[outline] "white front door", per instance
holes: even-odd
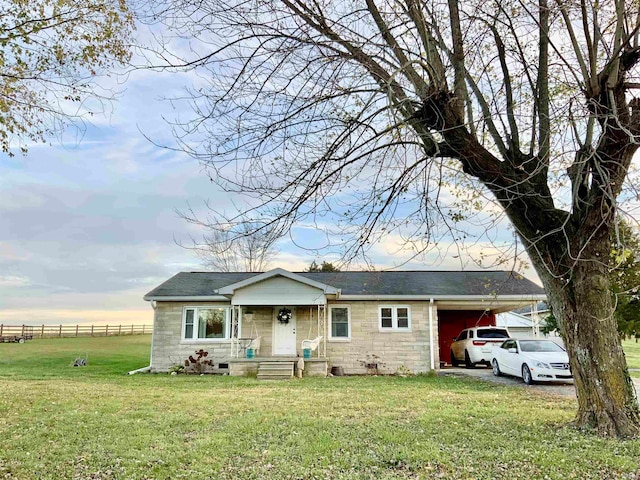
[[[273,355],[290,355],[294,356],[297,354],[296,345],[296,319],[295,308],[289,307],[276,307],[274,310],[274,328],[273,351]],[[278,313],[285,308],[291,311],[291,318],[287,324],[283,323],[278,320]]]

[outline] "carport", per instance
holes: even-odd
[[[488,326],[495,325],[495,314],[492,312],[468,310],[438,310],[438,343],[440,355],[440,362],[449,364],[451,362],[450,355],[450,347],[453,340],[463,329],[478,326]]]
[[[535,312],[535,307],[539,301],[546,299],[544,294],[534,295],[528,294],[526,295],[503,295],[480,299],[470,299],[465,301],[442,299],[434,299],[438,321],[438,348],[440,365],[450,364],[450,347],[453,340],[463,329],[479,326],[496,326],[496,314],[531,305]]]

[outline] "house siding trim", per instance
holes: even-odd
[[[466,295],[462,298],[458,295],[377,295],[355,294],[344,294],[340,296],[340,300],[345,301],[351,300],[374,301],[409,301],[413,300],[420,301],[431,301],[429,300],[439,301],[454,300],[463,303],[467,303],[475,301],[517,301],[530,302],[542,299],[546,299],[546,295],[499,295],[494,296],[482,295]]]
[[[147,296],[143,297],[144,300],[149,301],[174,302],[207,302],[211,301],[218,302],[229,302],[229,298],[225,296],[219,295],[215,295],[213,296]]]

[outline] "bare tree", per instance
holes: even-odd
[[[86,116],[96,111],[110,96],[100,92],[96,84],[96,76],[114,66],[128,61],[130,57],[131,34],[134,29],[133,16],[124,0],[90,0],[83,2],[68,0],[36,0],[29,2],[14,0],[3,0],[0,5],[0,116],[0,147],[4,153],[11,154],[17,147],[26,153],[28,141],[43,141],[46,137],[59,131],[70,122],[79,125]],[[96,100],[92,106],[87,105],[88,98]]]
[[[275,244],[278,238],[271,235],[267,229],[260,229],[256,223],[247,222],[240,224],[235,230],[228,225],[226,230],[215,227],[211,228],[209,233],[204,235],[202,244],[196,245],[194,249],[206,267],[222,272],[261,272],[266,271],[277,253],[277,248]]]
[[[212,179],[226,189],[258,199],[257,210],[282,232],[301,219],[341,223],[348,256],[363,253],[371,243],[396,231],[409,241],[429,241],[443,225],[462,237],[469,214],[506,214],[544,284],[567,345],[578,396],[577,426],[594,428],[602,435],[632,437],[640,432],[640,414],[615,325],[608,274],[611,234],[615,235],[618,204],[637,199],[632,161],[640,140],[640,102],[633,94],[640,86],[638,76],[640,15],[636,1],[543,0],[533,3],[520,0],[346,1],[210,1],[174,0],[164,13],[165,24],[192,39],[187,57],[175,52],[172,66],[197,69],[200,78],[209,76],[209,85],[194,87],[188,100],[196,108],[193,121],[174,125],[182,148],[207,164]]]

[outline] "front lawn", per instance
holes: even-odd
[[[84,379],[96,377],[116,378],[129,371],[149,365],[151,342],[151,335],[132,335],[132,336],[53,338],[30,340],[23,344],[8,343],[0,344],[0,379],[19,378],[31,380],[56,378],[65,379]],[[72,367],[76,358],[85,358],[89,361],[86,367]]]
[[[469,379],[446,377],[341,377],[267,383],[252,379],[215,376],[123,375],[125,371],[148,365],[149,337],[115,337],[96,339],[35,340],[22,345],[0,344],[0,478],[77,479],[349,479],[408,478],[487,479],[580,478],[607,479],[640,478],[640,441],[606,440],[574,431],[568,424],[575,412],[575,400],[537,393],[529,389],[498,386]],[[91,364],[87,367],[72,368],[73,357],[85,348]]]

